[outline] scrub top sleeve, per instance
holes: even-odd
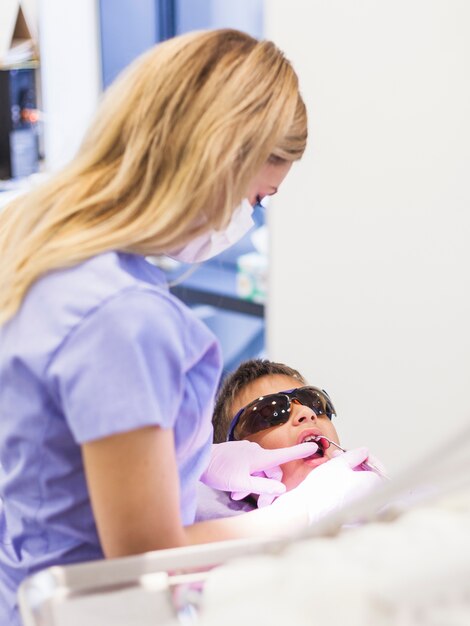
[[[53,389],[65,418],[76,441],[82,443],[150,425],[156,425],[166,428],[172,428],[179,413],[183,391],[185,355],[183,322],[177,308],[165,295],[143,290],[129,290],[115,296],[90,313],[73,329],[51,361],[48,371]]]

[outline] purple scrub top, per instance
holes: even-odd
[[[221,367],[220,349],[214,336],[190,310],[169,292],[163,272],[138,255],[110,252],[95,257],[77,266],[47,274],[31,287],[18,313],[0,329],[0,493],[4,503],[0,515],[0,624],[20,624],[15,598],[18,586],[27,575],[49,566],[103,558],[85,479],[80,444],[115,434],[151,425],[173,428],[180,481],[180,507],[182,523],[188,525],[194,521],[198,480],[205,467],[212,439],[211,414]]]

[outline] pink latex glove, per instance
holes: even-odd
[[[212,446],[211,457],[207,468],[201,477],[201,482],[215,489],[230,492],[232,499],[239,500],[250,494],[260,494],[260,501],[257,506],[269,504],[278,496],[284,493],[286,489],[282,482],[282,472],[279,466],[287,462],[312,455],[318,450],[318,445],[312,442],[300,444],[290,447],[271,450],[265,449],[253,442],[244,440],[220,443]]]
[[[338,510],[347,504],[365,495],[385,482],[377,473],[370,471],[355,471],[369,456],[368,450],[364,448],[358,448],[343,453],[316,468],[305,478],[299,486],[278,498],[272,505],[273,511],[285,509],[291,512],[297,508],[299,514],[306,513],[310,524],[333,512]]]
[[[354,468],[354,471],[373,471],[381,477],[387,480],[390,480],[384,465],[373,455],[369,453],[365,461]],[[341,456],[347,450],[340,450],[336,449],[332,454],[333,457]]]

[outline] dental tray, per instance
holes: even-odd
[[[276,551],[277,541],[249,540],[239,540],[151,552],[141,555],[109,560],[101,560],[66,566],[53,566],[29,577],[21,585],[19,591],[19,604],[24,626],[169,626],[199,624],[198,609],[205,580],[210,569],[233,558],[268,551]]]

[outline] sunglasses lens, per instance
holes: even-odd
[[[240,440],[258,432],[286,423],[290,416],[290,399],[294,399],[314,411],[316,415],[325,415],[331,420],[335,413],[334,407],[327,393],[315,387],[309,386],[269,395],[252,402],[243,409],[239,417],[234,419],[236,425],[230,437]]]
[[[235,430],[236,439],[242,439],[250,435],[258,432],[286,422],[289,418],[289,402],[287,396],[280,394],[273,394],[249,404],[241,414]]]
[[[326,415],[330,420],[335,414],[335,410],[331,401],[324,391],[312,387],[304,387],[295,390],[292,395],[303,405],[309,407],[318,415]]]

